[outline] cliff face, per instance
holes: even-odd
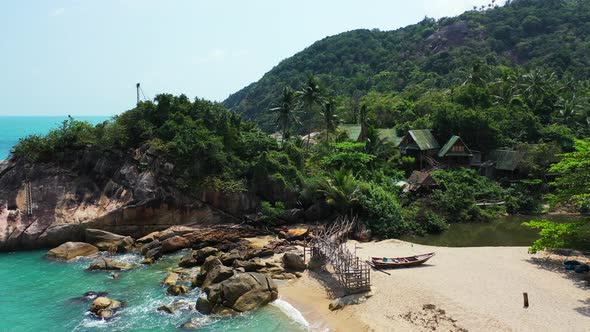
[[[213,224],[239,221],[241,215],[254,212],[259,202],[255,195],[248,193],[231,194],[213,193],[203,193],[199,199],[192,198],[174,189],[173,180],[170,176],[174,166],[161,160],[148,149],[138,149],[128,155],[82,151],[67,154],[65,160],[52,164],[28,163],[24,160],[12,158],[0,163],[0,250],[32,249],[59,245],[65,241],[82,241],[85,228],[97,228],[124,235],[139,237],[153,231],[165,229],[173,225],[200,224]]]

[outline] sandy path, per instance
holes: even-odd
[[[334,329],[341,331],[434,331],[459,331],[463,330],[476,331],[590,331],[590,289],[587,284],[572,281],[560,270],[552,271],[533,261],[538,255],[530,256],[525,247],[502,247],[452,248],[423,246],[395,240],[358,244],[357,255],[363,258],[374,256],[404,256],[434,251],[437,255],[425,265],[418,268],[390,270],[391,276],[376,271],[372,273],[373,295],[367,302],[335,312],[326,309],[329,302],[328,295],[316,281],[304,278],[291,286],[292,290],[285,290],[282,294],[295,298],[295,305],[306,315],[306,309],[324,317]],[[530,308],[523,308],[523,292],[529,293]],[[355,241],[348,244],[353,248]]]

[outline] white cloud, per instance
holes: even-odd
[[[62,15],[65,11],[65,8],[61,7],[51,11],[49,14],[49,16],[53,16],[53,17]]]

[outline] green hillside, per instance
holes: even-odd
[[[332,95],[339,96],[340,108],[356,108],[361,98],[370,92],[379,93],[403,92],[409,94],[443,89],[460,85],[469,78],[475,66],[481,64],[497,68],[501,65],[525,71],[542,68],[555,73],[558,78],[568,75],[577,80],[590,79],[590,1],[580,0],[513,0],[501,7],[491,6],[484,10],[471,10],[457,17],[437,19],[425,19],[417,24],[392,31],[366,30],[354,30],[325,38],[280,63],[256,82],[231,95],[223,104],[230,109],[258,122],[264,130],[275,131],[274,118],[267,110],[274,106],[284,84],[297,89],[310,74],[316,75]],[[387,127],[393,123],[383,123]]]

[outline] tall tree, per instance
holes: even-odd
[[[368,124],[368,112],[367,107],[364,103],[360,109],[359,116],[361,131],[357,139],[358,142],[364,142],[367,136]]]
[[[310,145],[311,133],[314,117],[314,106],[322,106],[323,102],[323,98],[321,88],[318,80],[314,75],[310,75],[306,83],[301,90],[296,93],[299,98],[300,104],[306,118],[308,135],[307,133],[307,148]]]
[[[335,103],[333,99],[329,99],[324,105],[322,112],[322,116],[323,116],[326,129],[326,141],[329,142],[329,134],[335,131],[338,124],[338,118],[335,112]]]
[[[290,137],[290,133],[291,123],[299,123],[298,119],[295,112],[295,93],[289,86],[285,86],[282,91],[279,106],[270,110],[277,113],[277,119],[276,123],[280,129],[282,136],[281,140],[281,144],[283,144],[285,139],[287,139]]]

